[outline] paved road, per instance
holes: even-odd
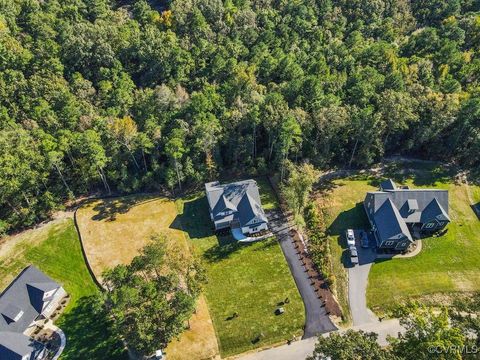
[[[254,353],[252,353],[237,357],[236,359],[241,360],[302,360],[313,353],[316,341],[315,337],[294,342],[289,345],[285,344],[277,347]],[[351,328],[354,330],[362,330],[366,332],[374,332],[378,334],[378,343],[382,346],[386,346],[388,343],[386,339],[389,336],[397,337],[399,332],[403,332],[404,330],[400,325],[398,319],[394,319],[376,323],[353,327]],[[326,333],[321,336],[328,337],[330,333]]]
[[[289,233],[290,228],[285,218],[278,212],[271,212],[266,213],[269,220],[269,226],[273,233],[276,235],[282,249],[305,306],[305,316],[306,320],[303,339],[310,338],[322,333],[333,331],[337,329],[327,314],[320,299],[318,299],[305,271],[303,266],[298,258],[293,244],[293,240]]]

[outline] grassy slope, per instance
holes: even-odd
[[[300,334],[304,321],[304,307],[280,247],[274,239],[251,244],[238,244],[229,237],[217,238],[213,233],[208,211],[208,206],[205,196],[200,196],[178,202],[182,225],[188,234],[200,256],[204,259],[208,280],[206,291],[207,300],[219,341],[222,357],[240,353],[255,348],[289,339],[295,334]],[[262,180],[258,183],[261,187],[263,205],[268,209],[273,209],[277,204],[268,184]],[[280,316],[273,315],[277,304],[288,297],[291,303],[284,305],[286,312]],[[240,315],[236,318],[228,319],[235,311]],[[264,336],[257,342],[252,341],[260,334]]]
[[[108,322],[100,315],[96,317],[92,316],[92,297],[96,295],[98,291],[85,265],[78,237],[72,220],[68,219],[58,224],[47,226],[41,230],[28,232],[32,241],[28,238],[21,242],[12,250],[15,255],[0,259],[0,271],[1,287],[3,288],[10,282],[11,278],[20,272],[26,266],[33,264],[57,281],[62,284],[71,297],[71,301],[66,310],[56,324],[63,329],[67,336],[68,344],[61,359],[102,359],[106,354],[110,354],[110,359],[120,359],[125,358],[121,345],[111,335],[108,328]]]

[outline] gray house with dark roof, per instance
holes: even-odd
[[[256,233],[263,230],[267,230],[268,226],[268,221],[261,204],[258,186],[255,180],[249,180],[241,181],[228,184],[221,184],[217,181],[204,184],[209,205],[210,215],[216,230],[220,230],[226,228],[240,228],[243,234],[247,235]]]
[[[381,183],[378,191],[368,192],[364,201],[364,207],[376,238],[378,248],[383,249],[405,250],[414,241],[411,233],[432,233],[442,230],[450,221],[448,213],[448,191],[432,189],[410,189],[406,187],[399,187],[390,179]]]
[[[60,301],[66,294],[62,286],[33,266],[29,266],[22,271],[0,295],[0,360],[33,360],[42,359],[45,354],[44,346],[29,336],[35,328],[38,321],[48,318],[58,305]]]

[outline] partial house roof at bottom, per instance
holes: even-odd
[[[35,355],[28,358],[35,358],[38,353],[42,351],[44,345],[21,333],[10,332],[0,332],[0,360],[22,360],[24,356],[33,354]]]
[[[35,267],[31,265],[23,270],[0,295],[0,331],[23,333],[28,327],[38,316],[41,312],[44,304],[43,293],[56,289],[61,286]],[[23,312],[15,322],[10,318],[12,314],[19,315],[19,310]]]

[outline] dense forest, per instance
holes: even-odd
[[[392,153],[456,162],[467,169],[480,164],[480,0],[174,0],[154,3],[143,0],[0,0],[0,233],[37,223],[67,200],[93,191],[116,192],[150,191],[165,187],[172,189],[210,179],[227,170],[252,174],[280,170],[286,160],[307,161],[319,168],[367,166]]]

